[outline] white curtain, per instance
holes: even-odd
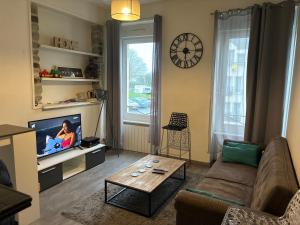
[[[251,8],[241,10],[233,10],[225,12],[215,12],[215,34],[213,78],[211,113],[211,121],[210,136],[211,140],[210,144],[211,162],[215,161],[218,155],[221,151],[224,139],[243,140],[245,123],[246,109],[246,77],[249,39],[250,34],[251,16]]]

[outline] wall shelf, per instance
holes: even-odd
[[[100,103],[96,102],[71,102],[69,103],[56,103],[48,104],[44,104],[42,107],[43,110],[48,110],[64,108],[72,107],[83,106],[96,105]]]
[[[41,82],[83,82],[81,83],[88,82],[92,82],[97,83],[101,81],[98,79],[94,79],[78,78],[48,78],[44,77],[40,79],[43,81]]]
[[[58,51],[68,53],[83,55],[94,57],[102,57],[101,55],[93,53],[81,51],[67,49],[55,47],[49,45],[41,44],[40,47],[40,49],[44,49],[49,50]]]

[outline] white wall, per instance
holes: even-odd
[[[94,131],[99,108],[98,106],[93,106],[70,108],[50,111],[32,110],[32,95],[31,64],[30,60],[31,56],[30,44],[29,19],[29,6],[27,0],[0,0],[0,25],[1,29],[0,42],[0,124],[13,124],[23,126],[27,126],[27,122],[31,120],[60,116],[78,113],[82,113],[83,131],[83,136],[92,135]],[[36,2],[42,3],[47,5],[70,13],[92,22],[104,24],[104,10],[95,5],[79,0],[36,0]]]
[[[266,2],[264,0],[186,0],[165,0],[158,3],[148,4],[142,7],[141,13],[143,18],[151,17],[155,14],[160,14],[163,18],[163,37],[162,82],[162,124],[167,124],[171,112],[187,112],[190,118],[190,122],[192,139],[192,160],[207,162],[209,158],[208,150],[210,97],[211,77],[213,45],[213,32],[214,22],[213,17],[210,13],[216,10],[224,10],[236,8],[243,8],[257,3]],[[198,65],[190,69],[179,69],[172,63],[169,57],[169,47],[175,37],[184,32],[189,32],[194,33],[199,36],[203,43],[204,47],[204,53],[202,58]]]

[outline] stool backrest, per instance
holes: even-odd
[[[169,125],[176,127],[185,128],[189,127],[188,126],[188,117],[186,113],[183,113],[173,112],[171,115],[169,123]]]

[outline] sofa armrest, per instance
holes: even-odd
[[[179,225],[220,225],[222,222],[224,216],[229,205],[222,201],[211,198],[187,191],[181,190],[177,195],[175,199],[176,219],[176,224]]]

